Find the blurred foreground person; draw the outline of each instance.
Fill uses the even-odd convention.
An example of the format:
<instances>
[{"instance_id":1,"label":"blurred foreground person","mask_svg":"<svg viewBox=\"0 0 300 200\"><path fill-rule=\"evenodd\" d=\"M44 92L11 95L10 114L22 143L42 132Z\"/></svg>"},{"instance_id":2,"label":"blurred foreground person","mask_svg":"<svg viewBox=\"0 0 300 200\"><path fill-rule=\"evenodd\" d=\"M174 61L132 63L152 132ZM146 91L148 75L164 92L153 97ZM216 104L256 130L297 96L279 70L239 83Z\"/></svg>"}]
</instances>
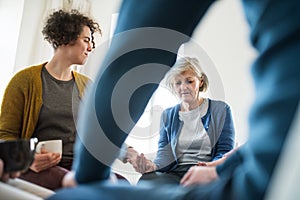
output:
<instances>
[{"instance_id":1,"label":"blurred foreground person","mask_svg":"<svg viewBox=\"0 0 300 200\"><path fill-rule=\"evenodd\" d=\"M125 112L115 112L121 109L128 92L119 89L118 81L128 80L123 85L137 84L136 91L132 94L127 107L134 122L139 118L151 96L157 87L153 82L159 82L167 71L162 66L172 66L176 59L176 53L181 44L188 41L195 28L209 7L215 1L207 0L192 0L188 2L180 0L165 1L159 0L150 0L142 2L138 0L124 0L121 7L116 33L105 61L82 109L82 114L79 121L80 127L78 132L81 137L76 143L75 176L74 182L80 185L73 188L67 188L58 192L49 199L163 199L167 200L174 199L229 199L244 200L263 199L287 136L299 104L300 92L299 88L300 82L300 1L296 0L287 1L283 0L242 0L244 11L250 26L252 44L259 54L252 67L252 73L255 85L256 97L249 116L249 124L250 130L248 142L227 158L224 163L215 167L193 167L194 175L203 174L196 182L188 184L184 187L176 185L141 184L137 187L133 186L113 185L105 181L109 176L110 166L118 155L120 148L134 124L127 121L128 117L118 117ZM107 139L96 141L110 148L105 154L101 154L101 147L96 148L91 138L95 138L94 131L101 127L102 134L98 132L98 137ZM134 72L139 72L140 77L129 76ZM145 84L140 86L142 79Z\"/></svg>"}]
</instances>

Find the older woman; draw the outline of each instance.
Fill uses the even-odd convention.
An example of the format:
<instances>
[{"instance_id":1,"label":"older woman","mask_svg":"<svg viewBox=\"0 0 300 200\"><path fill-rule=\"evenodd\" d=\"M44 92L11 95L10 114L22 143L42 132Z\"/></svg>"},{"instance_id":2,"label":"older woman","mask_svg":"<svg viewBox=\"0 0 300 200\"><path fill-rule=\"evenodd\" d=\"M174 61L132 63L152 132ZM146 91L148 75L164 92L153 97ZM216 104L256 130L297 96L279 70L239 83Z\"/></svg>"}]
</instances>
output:
<instances>
[{"instance_id":1,"label":"older woman","mask_svg":"<svg viewBox=\"0 0 300 200\"><path fill-rule=\"evenodd\" d=\"M185 57L178 60L166 75L165 80L166 86L180 99L181 103L171 108L166 109L162 114L160 132L160 138L158 144L158 151L154 162L148 159L142 154L138 157L136 161L129 161L137 172L143 173L142 180L154 180L174 183L179 183L184 174L188 171L190 167L208 162L215 161L234 148L235 130L230 108L225 102L202 97L201 94L207 90L209 83L206 75L201 68L196 58Z\"/></svg>"},{"instance_id":2,"label":"older woman","mask_svg":"<svg viewBox=\"0 0 300 200\"><path fill-rule=\"evenodd\" d=\"M86 61L90 53L95 46L93 33L97 32L102 33L97 22L75 10L68 12L60 10L51 14L48 18L42 32L46 40L51 44L54 50L54 54L50 61L34 66L29 67L20 71L12 78L7 87L2 102L0 120L0 139L11 140L13 139L37 137L40 141L47 140L62 139L63 145L63 149L62 154L44 151L35 155L35 159L28 172L22 175L22 178L52 189L60 187L62 177L71 167L73 160L73 149L76 133L76 127L75 123L77 116L77 110L85 89L90 80L89 78L71 69L72 64L83 65Z\"/></svg>"}]
</instances>

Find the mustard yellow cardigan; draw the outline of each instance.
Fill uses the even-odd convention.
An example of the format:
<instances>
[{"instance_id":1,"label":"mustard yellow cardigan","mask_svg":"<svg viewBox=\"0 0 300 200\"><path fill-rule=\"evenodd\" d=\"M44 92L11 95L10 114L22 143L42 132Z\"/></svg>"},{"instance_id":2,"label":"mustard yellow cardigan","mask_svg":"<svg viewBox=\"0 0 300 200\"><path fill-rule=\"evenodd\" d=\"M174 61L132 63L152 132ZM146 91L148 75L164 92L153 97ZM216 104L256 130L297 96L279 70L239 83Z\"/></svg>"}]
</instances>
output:
<instances>
[{"instance_id":1,"label":"mustard yellow cardigan","mask_svg":"<svg viewBox=\"0 0 300 200\"><path fill-rule=\"evenodd\" d=\"M42 94L42 85L41 72L42 68L46 63L38 65L29 67L20 71L13 76L8 85L6 89L4 94L0 112L0 139L7 140L15 139L20 138L30 138L34 132L39 116L40 110L43 103ZM77 72L72 71L74 79L79 91L80 97L82 98L85 88L90 82L89 78Z\"/></svg>"}]
</instances>

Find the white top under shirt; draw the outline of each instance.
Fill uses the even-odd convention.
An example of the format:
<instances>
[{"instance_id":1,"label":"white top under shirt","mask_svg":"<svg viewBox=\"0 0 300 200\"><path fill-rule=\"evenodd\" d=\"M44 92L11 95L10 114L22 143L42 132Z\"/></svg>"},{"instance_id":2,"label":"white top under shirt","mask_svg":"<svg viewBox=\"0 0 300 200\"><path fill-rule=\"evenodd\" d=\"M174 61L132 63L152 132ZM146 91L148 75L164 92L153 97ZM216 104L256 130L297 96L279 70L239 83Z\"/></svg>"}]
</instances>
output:
<instances>
[{"instance_id":1,"label":"white top under shirt","mask_svg":"<svg viewBox=\"0 0 300 200\"><path fill-rule=\"evenodd\" d=\"M179 111L179 119L183 122L183 126L180 133L179 132L178 140L176 148L176 152L179 159L179 165L196 164L200 161L206 162L211 161L211 145L209 137L206 131L203 126L201 118L207 113L208 107L208 99L204 99L203 103L199 106L193 110L184 112Z\"/></svg>"}]
</instances>

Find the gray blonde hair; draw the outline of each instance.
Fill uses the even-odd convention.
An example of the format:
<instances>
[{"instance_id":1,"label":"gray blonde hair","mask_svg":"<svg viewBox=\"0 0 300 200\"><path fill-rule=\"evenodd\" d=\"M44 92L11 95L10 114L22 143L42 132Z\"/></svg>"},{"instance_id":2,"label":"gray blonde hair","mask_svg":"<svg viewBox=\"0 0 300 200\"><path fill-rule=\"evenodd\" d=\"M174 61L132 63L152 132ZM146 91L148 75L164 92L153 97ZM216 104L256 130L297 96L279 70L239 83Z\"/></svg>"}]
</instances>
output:
<instances>
[{"instance_id":1,"label":"gray blonde hair","mask_svg":"<svg viewBox=\"0 0 300 200\"><path fill-rule=\"evenodd\" d=\"M201 80L203 80L203 85L199 89L200 92L204 92L207 91L209 84L209 82L207 76L202 69L197 58L191 57L183 57L179 59L178 59L171 69L167 72L164 78L164 83L168 89L170 89L172 93L176 94L175 93L174 85L173 84L175 80L175 77L187 71L193 71L198 79Z\"/></svg>"}]
</instances>

